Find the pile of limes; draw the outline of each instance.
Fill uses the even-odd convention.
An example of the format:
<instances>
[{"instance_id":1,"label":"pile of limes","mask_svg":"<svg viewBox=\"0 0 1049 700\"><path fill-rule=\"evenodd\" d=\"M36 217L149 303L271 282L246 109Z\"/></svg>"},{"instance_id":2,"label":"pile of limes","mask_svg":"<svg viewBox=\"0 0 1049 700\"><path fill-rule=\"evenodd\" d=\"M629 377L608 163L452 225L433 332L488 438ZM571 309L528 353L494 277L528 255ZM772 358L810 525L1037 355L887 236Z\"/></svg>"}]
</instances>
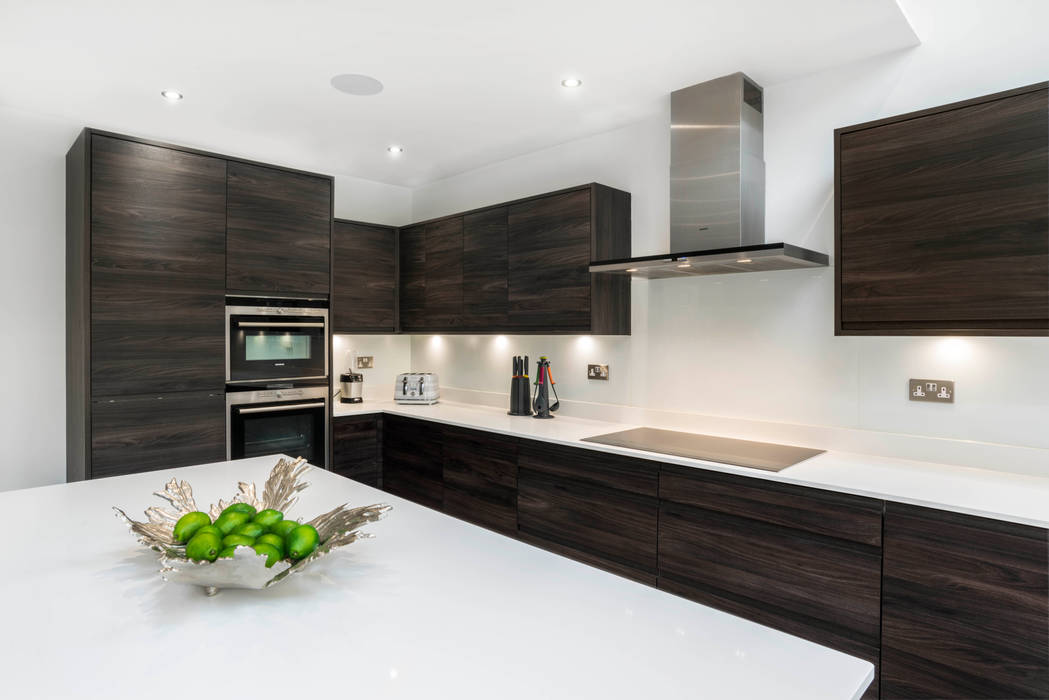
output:
<instances>
[{"instance_id":1,"label":"pile of limes","mask_svg":"<svg viewBox=\"0 0 1049 700\"><path fill-rule=\"evenodd\" d=\"M319 542L318 532L312 525L299 523L293 520L285 520L282 512L272 509L258 511L248 503L234 503L226 508L213 523L207 513L196 511L184 514L175 525L173 535L176 542L186 544L186 554L191 560L212 562L219 558L232 558L237 546L251 546L256 553L267 557L265 565L268 569L276 562L286 558L295 561L304 558L315 550Z\"/></svg>"}]
</instances>

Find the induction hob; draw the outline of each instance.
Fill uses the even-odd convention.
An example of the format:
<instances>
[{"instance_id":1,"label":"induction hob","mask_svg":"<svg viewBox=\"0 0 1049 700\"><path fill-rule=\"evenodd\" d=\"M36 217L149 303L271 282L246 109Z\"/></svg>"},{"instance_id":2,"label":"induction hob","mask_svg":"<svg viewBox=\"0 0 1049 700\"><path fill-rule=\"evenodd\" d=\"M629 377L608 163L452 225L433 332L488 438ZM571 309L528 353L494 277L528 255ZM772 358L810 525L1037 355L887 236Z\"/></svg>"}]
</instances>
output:
<instances>
[{"instance_id":1,"label":"induction hob","mask_svg":"<svg viewBox=\"0 0 1049 700\"><path fill-rule=\"evenodd\" d=\"M676 456L777 472L824 452L823 450L673 431L643 427L629 430L583 438L583 441Z\"/></svg>"}]
</instances>

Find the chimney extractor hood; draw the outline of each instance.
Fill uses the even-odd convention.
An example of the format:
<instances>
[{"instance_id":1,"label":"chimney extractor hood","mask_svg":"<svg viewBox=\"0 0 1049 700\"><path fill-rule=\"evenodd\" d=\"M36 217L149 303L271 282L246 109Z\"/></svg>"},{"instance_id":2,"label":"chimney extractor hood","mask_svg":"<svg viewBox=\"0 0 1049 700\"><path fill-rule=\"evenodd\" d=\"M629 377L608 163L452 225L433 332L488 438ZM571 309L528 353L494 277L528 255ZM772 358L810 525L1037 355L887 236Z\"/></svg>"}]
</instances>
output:
<instances>
[{"instance_id":1,"label":"chimney extractor hood","mask_svg":"<svg viewBox=\"0 0 1049 700\"><path fill-rule=\"evenodd\" d=\"M764 224L763 93L759 86L740 72L671 93L670 253L625 259L592 261L590 271L659 279L684 276L819 267L829 265L828 255L783 243L764 243Z\"/></svg>"}]
</instances>

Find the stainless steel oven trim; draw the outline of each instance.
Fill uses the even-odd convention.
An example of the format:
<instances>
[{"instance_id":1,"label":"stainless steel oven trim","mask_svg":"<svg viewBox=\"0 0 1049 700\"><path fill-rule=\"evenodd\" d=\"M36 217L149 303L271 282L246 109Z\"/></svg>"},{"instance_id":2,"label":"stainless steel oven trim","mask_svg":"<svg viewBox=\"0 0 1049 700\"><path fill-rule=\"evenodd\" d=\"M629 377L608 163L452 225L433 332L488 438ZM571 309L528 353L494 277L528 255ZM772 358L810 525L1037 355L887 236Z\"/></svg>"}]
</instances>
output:
<instances>
[{"instance_id":1,"label":"stainless steel oven trim","mask_svg":"<svg viewBox=\"0 0 1049 700\"><path fill-rule=\"evenodd\" d=\"M329 309L310 307L275 307L253 306L232 306L226 305L224 334L225 338L225 373L226 381L230 383L244 383L256 381L285 381L295 379L326 379L329 366L329 352L330 340L328 327L329 321ZM293 377L277 379L266 378L265 380L238 380L234 382L231 377L230 356L230 324L232 315L281 316L296 317L320 317L322 321L324 340L324 361L325 375L318 377Z\"/></svg>"},{"instance_id":2,"label":"stainless steel oven trim","mask_svg":"<svg viewBox=\"0 0 1049 700\"><path fill-rule=\"evenodd\" d=\"M324 442L325 468L330 470L330 433L331 427L328 386L312 386L310 387L296 387L289 389L271 389L252 391L238 391L226 392L226 460L232 460L232 407L254 404L280 402L291 403L308 400L315 400L306 406L312 409L324 406L325 417L322 422L324 427ZM316 399L323 399L318 406Z\"/></svg>"},{"instance_id":3,"label":"stainless steel oven trim","mask_svg":"<svg viewBox=\"0 0 1049 700\"><path fill-rule=\"evenodd\" d=\"M301 404L297 403L293 404L285 404L273 406L259 407L249 407L245 408L238 406L234 407L240 414L253 414L269 412L274 412L286 410L290 408L297 409L324 408L327 405L323 402L315 403Z\"/></svg>"},{"instance_id":4,"label":"stainless steel oven trim","mask_svg":"<svg viewBox=\"0 0 1049 700\"><path fill-rule=\"evenodd\" d=\"M237 327L293 327L316 328L323 328L327 325L322 322L282 322L278 321L270 322L253 322L237 321Z\"/></svg>"}]
</instances>

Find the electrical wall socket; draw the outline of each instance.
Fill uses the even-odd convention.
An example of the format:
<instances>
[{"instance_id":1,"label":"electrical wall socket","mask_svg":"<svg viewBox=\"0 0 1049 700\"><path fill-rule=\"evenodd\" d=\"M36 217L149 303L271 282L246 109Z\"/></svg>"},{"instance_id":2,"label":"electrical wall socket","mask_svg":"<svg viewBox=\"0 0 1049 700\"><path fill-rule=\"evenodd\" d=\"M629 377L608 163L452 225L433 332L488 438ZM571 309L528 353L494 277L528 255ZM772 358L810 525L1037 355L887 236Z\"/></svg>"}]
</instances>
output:
<instances>
[{"instance_id":1,"label":"electrical wall socket","mask_svg":"<svg viewBox=\"0 0 1049 700\"><path fill-rule=\"evenodd\" d=\"M587 378L591 380L609 380L609 364L587 364Z\"/></svg>"},{"instance_id":2,"label":"electrical wall socket","mask_svg":"<svg viewBox=\"0 0 1049 700\"><path fill-rule=\"evenodd\" d=\"M358 356L357 360L356 369L368 369L373 368L373 356Z\"/></svg>"},{"instance_id":3,"label":"electrical wall socket","mask_svg":"<svg viewBox=\"0 0 1049 700\"><path fill-rule=\"evenodd\" d=\"M911 378L908 384L908 392L909 400L914 401L946 403L954 403L955 398L955 382L950 380L940 380L918 379Z\"/></svg>"}]
</instances>

